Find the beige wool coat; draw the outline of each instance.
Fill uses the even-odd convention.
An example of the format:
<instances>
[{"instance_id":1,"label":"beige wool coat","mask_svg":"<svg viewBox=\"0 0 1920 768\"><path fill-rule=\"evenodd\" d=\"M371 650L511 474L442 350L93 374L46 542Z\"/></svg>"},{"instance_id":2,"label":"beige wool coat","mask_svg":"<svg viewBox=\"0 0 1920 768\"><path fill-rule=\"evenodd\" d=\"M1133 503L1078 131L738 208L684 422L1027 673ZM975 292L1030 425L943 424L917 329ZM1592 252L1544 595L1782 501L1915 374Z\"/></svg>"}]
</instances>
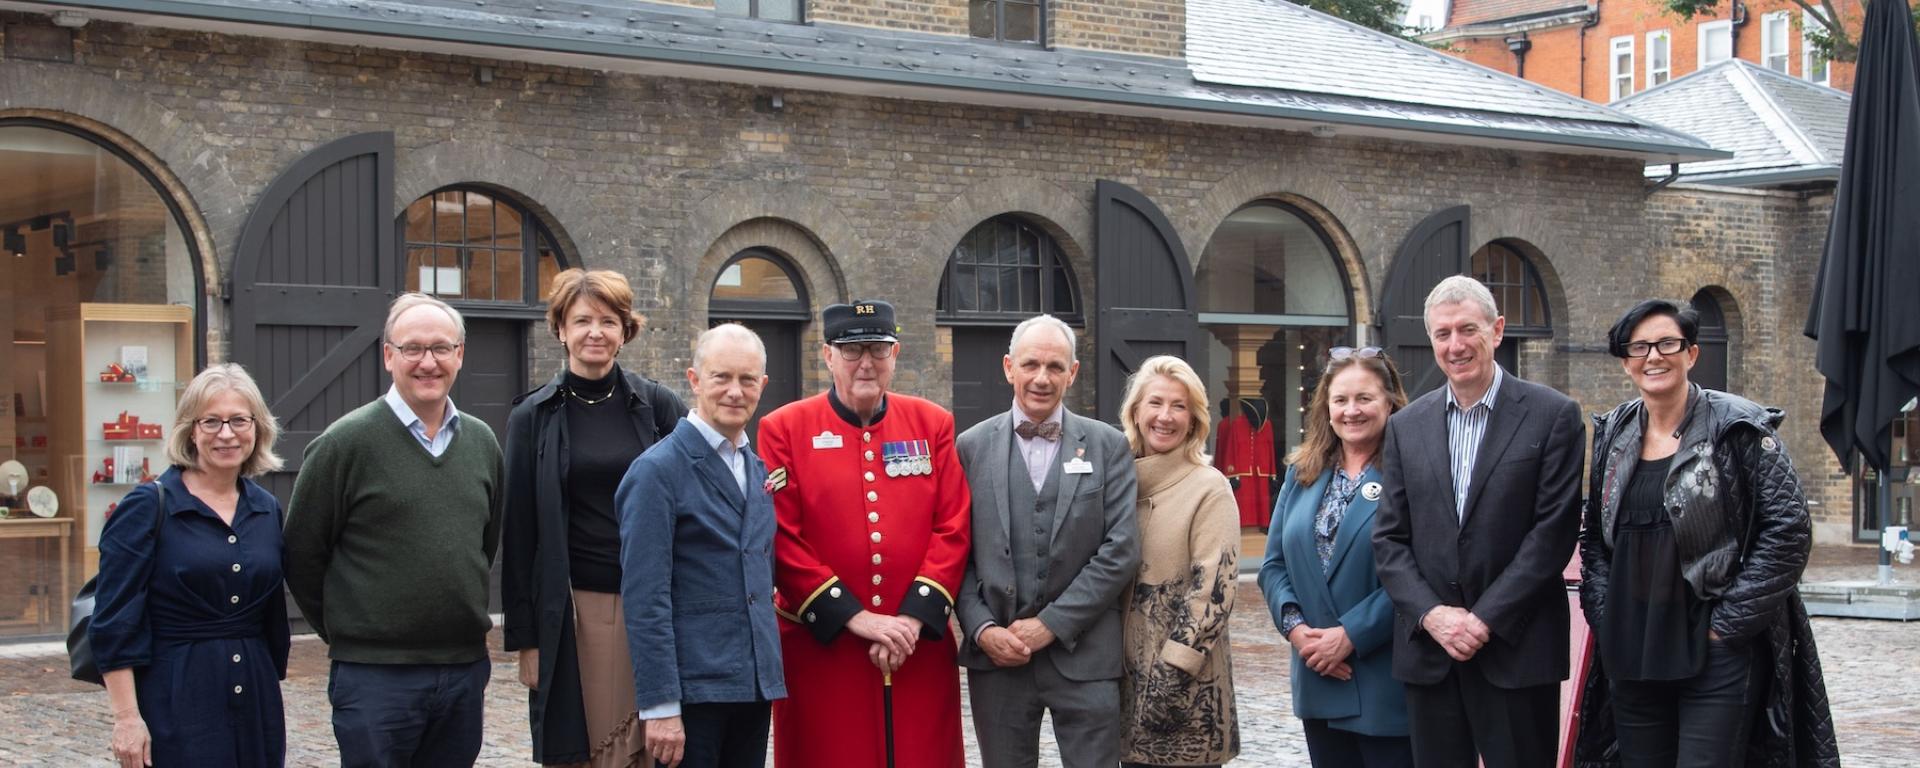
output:
<instances>
[{"instance_id":1,"label":"beige wool coat","mask_svg":"<svg viewBox=\"0 0 1920 768\"><path fill-rule=\"evenodd\" d=\"M1156 765L1208 765L1224 763L1237 755L1240 746L1231 673L1228 621L1234 600L1239 542L1238 511L1228 480L1213 467L1190 463L1182 450L1136 459L1139 494L1137 511L1142 563L1138 578L1125 594L1125 663L1122 687L1124 761Z\"/></svg>"}]
</instances>

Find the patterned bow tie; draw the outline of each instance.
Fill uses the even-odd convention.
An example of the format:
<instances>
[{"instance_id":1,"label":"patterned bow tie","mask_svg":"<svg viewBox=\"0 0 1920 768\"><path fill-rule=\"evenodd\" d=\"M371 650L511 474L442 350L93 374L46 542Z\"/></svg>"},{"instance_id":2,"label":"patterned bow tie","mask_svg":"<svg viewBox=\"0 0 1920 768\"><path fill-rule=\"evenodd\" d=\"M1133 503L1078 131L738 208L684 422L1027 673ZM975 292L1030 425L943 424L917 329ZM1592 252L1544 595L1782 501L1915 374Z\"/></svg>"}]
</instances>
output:
<instances>
[{"instance_id":1,"label":"patterned bow tie","mask_svg":"<svg viewBox=\"0 0 1920 768\"><path fill-rule=\"evenodd\" d=\"M1022 439L1032 439L1036 437L1050 441L1058 441L1061 425L1052 421L1036 423L1031 421L1024 421L1016 426L1016 432Z\"/></svg>"}]
</instances>

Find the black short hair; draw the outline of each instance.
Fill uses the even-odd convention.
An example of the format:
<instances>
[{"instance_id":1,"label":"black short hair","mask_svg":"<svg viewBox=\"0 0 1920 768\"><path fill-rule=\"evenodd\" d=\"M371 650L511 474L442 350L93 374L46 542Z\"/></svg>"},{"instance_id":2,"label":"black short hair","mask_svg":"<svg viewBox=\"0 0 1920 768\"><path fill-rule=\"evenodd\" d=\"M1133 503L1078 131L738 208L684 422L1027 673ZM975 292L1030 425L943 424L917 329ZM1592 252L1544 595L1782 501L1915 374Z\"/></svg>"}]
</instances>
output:
<instances>
[{"instance_id":1,"label":"black short hair","mask_svg":"<svg viewBox=\"0 0 1920 768\"><path fill-rule=\"evenodd\" d=\"M1690 347L1698 343L1698 312L1688 304L1664 299L1649 299L1639 303L1630 309L1613 325L1608 334L1608 352L1618 358L1626 358L1627 346L1630 342L1633 330L1644 321L1653 316L1667 316L1674 320Z\"/></svg>"}]
</instances>

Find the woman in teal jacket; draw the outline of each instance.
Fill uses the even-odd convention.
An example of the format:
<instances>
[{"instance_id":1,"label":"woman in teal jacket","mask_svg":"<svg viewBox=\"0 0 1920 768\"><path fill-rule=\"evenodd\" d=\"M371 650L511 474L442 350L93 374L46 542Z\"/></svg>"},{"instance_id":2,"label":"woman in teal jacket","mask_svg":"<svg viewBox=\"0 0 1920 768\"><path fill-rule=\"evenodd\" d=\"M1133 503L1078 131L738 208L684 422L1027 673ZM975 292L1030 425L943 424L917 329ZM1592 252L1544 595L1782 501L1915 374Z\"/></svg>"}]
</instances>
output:
<instances>
[{"instance_id":1,"label":"woman in teal jacket","mask_svg":"<svg viewBox=\"0 0 1920 768\"><path fill-rule=\"evenodd\" d=\"M1275 507L1259 583L1276 625L1294 648L1291 684L1295 714L1302 719L1313 765L1371 768L1413 765L1404 690L1391 671L1392 604L1376 574L1371 538L1373 517L1382 493L1380 470L1374 465L1389 416L1408 403L1396 367L1378 348L1335 347L1309 405L1305 441L1287 457L1288 468Z\"/></svg>"}]
</instances>

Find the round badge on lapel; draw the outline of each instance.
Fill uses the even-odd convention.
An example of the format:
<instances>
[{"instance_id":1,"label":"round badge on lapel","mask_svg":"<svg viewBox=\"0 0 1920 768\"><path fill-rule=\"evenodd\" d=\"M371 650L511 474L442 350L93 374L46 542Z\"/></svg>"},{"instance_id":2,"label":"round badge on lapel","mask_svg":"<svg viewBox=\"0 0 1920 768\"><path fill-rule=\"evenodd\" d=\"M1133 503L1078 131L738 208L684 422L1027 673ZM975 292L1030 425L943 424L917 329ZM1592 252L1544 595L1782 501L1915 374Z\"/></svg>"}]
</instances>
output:
<instances>
[{"instance_id":1,"label":"round badge on lapel","mask_svg":"<svg viewBox=\"0 0 1920 768\"><path fill-rule=\"evenodd\" d=\"M1777 441L1771 436L1764 436L1761 440L1761 445L1764 450L1771 452L1777 450Z\"/></svg>"},{"instance_id":2,"label":"round badge on lapel","mask_svg":"<svg viewBox=\"0 0 1920 768\"><path fill-rule=\"evenodd\" d=\"M1379 482L1369 482L1362 486L1361 491L1363 497L1369 501L1376 501L1380 498L1383 488Z\"/></svg>"}]
</instances>

